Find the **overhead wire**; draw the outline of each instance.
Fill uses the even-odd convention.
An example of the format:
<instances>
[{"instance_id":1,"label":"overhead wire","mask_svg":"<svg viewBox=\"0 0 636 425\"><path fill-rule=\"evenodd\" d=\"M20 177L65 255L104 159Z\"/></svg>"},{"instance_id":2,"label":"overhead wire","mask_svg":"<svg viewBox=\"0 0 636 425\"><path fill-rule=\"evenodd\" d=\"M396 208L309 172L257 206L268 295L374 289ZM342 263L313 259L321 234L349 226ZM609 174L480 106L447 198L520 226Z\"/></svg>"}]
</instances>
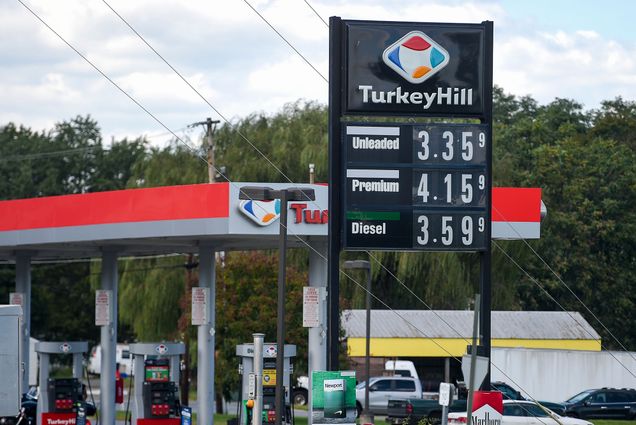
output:
<instances>
[{"instance_id":1,"label":"overhead wire","mask_svg":"<svg viewBox=\"0 0 636 425\"><path fill-rule=\"evenodd\" d=\"M191 84L184 76L161 55L139 32L135 30L129 22L109 4L106 0L101 1L139 38L175 73L179 76L181 80L185 83L227 124L231 125L230 120ZM286 178L291 182L291 181L278 166L271 161L252 141L239 130L237 129L237 134L246 142L272 166L275 170ZM209 164L208 159L200 155L200 158L204 160L208 166L212 166L215 170L218 173L228 180L215 165Z\"/></svg>"},{"instance_id":2,"label":"overhead wire","mask_svg":"<svg viewBox=\"0 0 636 425\"><path fill-rule=\"evenodd\" d=\"M203 97L184 77L161 55L135 30L119 13L112 8L109 3L104 0L102 0L130 29L143 40L146 45L158 56L178 75L201 97ZM255 13L269 25L271 29L275 31L281 38L313 68L325 81L329 81L316 70L311 63L284 37L268 22L266 18L261 14L248 2L244 0L247 5L254 10ZM104 74L82 55L69 44L67 44L88 62L99 72L110 81L114 84L115 83L111 80ZM305 2L310 9L326 24L326 22L322 18L309 3L305 0ZM611 332L607 328L589 309L585 304L583 304L590 313L594 315L594 316L609 333L615 338ZM212 107L215 112L219 113L220 116L222 116L217 109L206 100L210 107ZM148 113L150 112L147 110L141 105L132 98L131 98L134 102ZM581 302L580 298L574 294L572 290L566 284L566 286L575 297ZM539 256L546 266L554 273L551 267ZM32 13L34 12L25 5L22 1L18 0L24 6ZM42 21L45 25L57 35L59 36L52 28ZM423 304L432 311L432 308L425 303ZM623 345L617 339L617 341L622 348L625 349ZM533 251L538 257L538 253L529 245ZM124 91L115 84L118 89L123 92ZM560 277L557 276L562 283L565 284ZM424 300L418 297L421 303ZM170 133L177 137L171 130ZM266 156L261 153L262 156L268 159ZM153 114L149 114L154 118L156 119ZM123 93L130 97L126 92ZM37 15L35 16L41 20ZM391 273L394 277L396 276ZM291 181L288 177L287 179ZM188 147L190 146L186 144ZM65 40L62 41L66 42ZM168 127L163 126L166 128Z\"/></svg>"},{"instance_id":3,"label":"overhead wire","mask_svg":"<svg viewBox=\"0 0 636 425\"><path fill-rule=\"evenodd\" d=\"M155 120L158 124L169 132L177 139L181 141L189 148L194 151L188 144L182 141L176 133L169 128L156 116L127 92L83 54L72 45L34 11L22 0L16 0L38 20L59 38L64 43L101 75L130 100L134 103L148 115ZM207 163L207 161L199 156L202 159Z\"/></svg>"},{"instance_id":4,"label":"overhead wire","mask_svg":"<svg viewBox=\"0 0 636 425\"><path fill-rule=\"evenodd\" d=\"M623 350L636 360L632 353L627 350L625 346L621 343L607 327L578 296L562 279L553 269L534 249L517 231L517 234L522 241L527 245L534 254L549 270L568 290L579 302L605 330ZM329 25L307 0L303 0L307 5L322 22L328 27ZM543 290L565 311L566 311L545 289ZM432 308L425 303L418 296L418 298L428 309L432 310ZM516 229L506 220L506 224L512 228L516 233ZM385 270L391 274L397 281L397 277L392 273L386 269ZM414 296L415 294L410 289L404 285ZM380 264L382 264L375 257L374 259Z\"/></svg>"},{"instance_id":5,"label":"overhead wire","mask_svg":"<svg viewBox=\"0 0 636 425\"><path fill-rule=\"evenodd\" d=\"M586 310L605 330L612 338L624 351L628 352L631 357L636 361L636 357L627 350L626 348L618 339L597 316L591 310L570 287L543 258L527 241L525 238L520 238L525 244L532 252L548 269L557 279L575 298ZM505 222L519 235L516 229L507 221ZM494 206L493 208L501 215Z\"/></svg>"},{"instance_id":6,"label":"overhead wire","mask_svg":"<svg viewBox=\"0 0 636 425\"><path fill-rule=\"evenodd\" d=\"M492 243L516 266L536 285L553 301L565 312L570 316L572 320L580 326L582 330L590 336L590 337L595 338L596 336L589 331L583 324L579 323L575 317L568 311L546 290L544 286L540 284L538 280L531 275L516 261L495 241ZM608 353L629 373L636 379L636 374L633 372L614 355L611 351L607 350ZM627 352L632 358L631 353Z\"/></svg>"},{"instance_id":7,"label":"overhead wire","mask_svg":"<svg viewBox=\"0 0 636 425\"><path fill-rule=\"evenodd\" d=\"M267 20L259 11L250 4L248 0L242 0L272 29L292 50L293 50L327 83L329 82L327 78L294 46Z\"/></svg>"},{"instance_id":8,"label":"overhead wire","mask_svg":"<svg viewBox=\"0 0 636 425\"><path fill-rule=\"evenodd\" d=\"M565 286L576 299L594 318L608 333L619 346L635 360L636 358L632 353L628 351L624 345L620 341L604 324L572 290L547 263L518 231L494 205L493 209L500 217L504 218L504 221L518 237L518 239L523 241L530 249L537 258L541 260L543 264L547 266L549 271L558 279L561 284ZM564 311L566 310L543 286L538 283L537 279L529 275L521 265L509 256L505 250L496 244L497 248L508 258L542 290ZM593 335L586 330L592 337Z\"/></svg>"},{"instance_id":9,"label":"overhead wire","mask_svg":"<svg viewBox=\"0 0 636 425\"><path fill-rule=\"evenodd\" d=\"M6 156L0 159L0 163L7 162L21 161L34 159L38 159L59 156L71 154L78 154L95 150L101 146L90 146L88 147L78 148L62 150L43 152L31 154L18 155Z\"/></svg>"},{"instance_id":10,"label":"overhead wire","mask_svg":"<svg viewBox=\"0 0 636 425\"><path fill-rule=\"evenodd\" d=\"M320 20L328 27L329 27L329 24L327 22L315 9L308 1L309 0L304 0L305 3Z\"/></svg>"},{"instance_id":11,"label":"overhead wire","mask_svg":"<svg viewBox=\"0 0 636 425\"><path fill-rule=\"evenodd\" d=\"M122 19L130 29L142 39L146 45L150 48L175 72L201 97L203 98L203 97L185 78L171 65L144 39L122 16L118 13L104 0L102 0L116 15ZM245 0L244 0L255 12L256 13L271 27L276 33L306 61L311 65L308 61L298 50L293 47L289 41L284 38L259 12L255 9L253 7L250 3ZM318 15L310 4L306 2L307 5L316 13L319 18L322 18ZM218 114L218 110L206 100L206 104L207 102ZM259 152L263 157L269 161L269 159L264 155L260 152ZM432 308L425 303L423 304L428 308L432 310ZM322 76L325 81L327 81L324 77L323 75L318 72L318 74ZM286 175L287 180L291 181ZM385 266L380 263L381 264L383 268ZM420 297L420 301L423 302L423 299L422 301ZM407 286L402 283L405 287ZM326 24L326 22L322 21ZM314 68L312 64L312 68ZM222 116L221 114L218 115Z\"/></svg>"}]
</instances>

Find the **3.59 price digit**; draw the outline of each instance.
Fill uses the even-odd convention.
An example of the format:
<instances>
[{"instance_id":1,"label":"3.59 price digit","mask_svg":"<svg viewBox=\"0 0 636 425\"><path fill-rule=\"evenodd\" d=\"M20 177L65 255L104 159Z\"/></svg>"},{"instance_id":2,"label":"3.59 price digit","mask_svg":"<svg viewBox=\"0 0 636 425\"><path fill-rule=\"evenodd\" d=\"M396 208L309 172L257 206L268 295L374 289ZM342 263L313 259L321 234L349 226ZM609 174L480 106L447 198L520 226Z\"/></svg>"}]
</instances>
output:
<instances>
[{"instance_id":1,"label":"3.59 price digit","mask_svg":"<svg viewBox=\"0 0 636 425\"><path fill-rule=\"evenodd\" d=\"M468 215L433 215L431 216L423 214L417 216L416 221L418 226L416 233L416 243L418 246L443 247L451 247L455 246L466 247L471 247L477 241L481 240L485 229L485 218Z\"/></svg>"}]
</instances>

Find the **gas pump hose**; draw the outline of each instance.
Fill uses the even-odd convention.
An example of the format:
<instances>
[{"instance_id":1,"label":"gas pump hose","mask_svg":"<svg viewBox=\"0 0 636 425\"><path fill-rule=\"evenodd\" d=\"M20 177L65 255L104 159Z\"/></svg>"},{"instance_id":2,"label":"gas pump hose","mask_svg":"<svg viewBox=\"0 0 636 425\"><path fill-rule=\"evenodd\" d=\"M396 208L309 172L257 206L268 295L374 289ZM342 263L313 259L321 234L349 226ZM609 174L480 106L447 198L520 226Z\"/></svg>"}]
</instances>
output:
<instances>
[{"instance_id":1,"label":"gas pump hose","mask_svg":"<svg viewBox=\"0 0 636 425\"><path fill-rule=\"evenodd\" d=\"M133 424L132 423L132 415L129 416L130 401L132 393L132 385L133 383L132 374L130 378L129 376L129 390L128 397L126 405L125 414L125 418L124 423L128 422L129 425Z\"/></svg>"},{"instance_id":2,"label":"gas pump hose","mask_svg":"<svg viewBox=\"0 0 636 425\"><path fill-rule=\"evenodd\" d=\"M88 385L90 397L93 404L95 408L95 414L96 420L95 425L99 425L99 411L95 402L94 396L87 367L85 362L82 362Z\"/></svg>"}]
</instances>

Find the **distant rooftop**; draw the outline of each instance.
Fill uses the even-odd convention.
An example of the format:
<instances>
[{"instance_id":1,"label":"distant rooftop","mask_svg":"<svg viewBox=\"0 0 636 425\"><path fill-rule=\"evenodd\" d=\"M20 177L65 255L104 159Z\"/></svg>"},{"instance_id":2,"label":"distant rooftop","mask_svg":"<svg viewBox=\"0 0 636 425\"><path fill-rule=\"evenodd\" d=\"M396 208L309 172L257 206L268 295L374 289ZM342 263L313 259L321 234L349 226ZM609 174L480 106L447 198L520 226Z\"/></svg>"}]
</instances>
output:
<instances>
[{"instance_id":1,"label":"distant rooftop","mask_svg":"<svg viewBox=\"0 0 636 425\"><path fill-rule=\"evenodd\" d=\"M433 310L371 310L371 338L457 338L468 339L472 337L473 311ZM493 311L491 316L492 324L492 339L564 340L601 340L600 336L584 318L577 312L529 311ZM366 310L344 310L342 314L342 325L347 337L364 338L366 334Z\"/></svg>"}]
</instances>

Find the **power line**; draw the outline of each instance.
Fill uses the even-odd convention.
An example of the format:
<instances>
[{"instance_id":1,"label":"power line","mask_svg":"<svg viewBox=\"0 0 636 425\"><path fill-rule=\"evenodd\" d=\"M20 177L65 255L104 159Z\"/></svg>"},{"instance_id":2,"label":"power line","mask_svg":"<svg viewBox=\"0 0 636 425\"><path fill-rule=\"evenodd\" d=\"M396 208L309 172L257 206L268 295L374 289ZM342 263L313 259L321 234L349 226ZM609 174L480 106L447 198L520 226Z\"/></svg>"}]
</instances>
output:
<instances>
[{"instance_id":1,"label":"power line","mask_svg":"<svg viewBox=\"0 0 636 425\"><path fill-rule=\"evenodd\" d=\"M524 242L532 251L548 268L567 289L612 337L619 345L623 350L629 353L625 347L589 308L556 273L552 268L532 247L524 238L521 238ZM329 81L320 73L317 70L298 50L293 47L289 41L282 36L247 0L242 0L273 30L317 72L327 82ZM307 5L321 20L328 28L329 24L320 16L307 0L303 0ZM505 222L512 227L508 221ZM630 352L630 357L635 358L631 354ZM395 276L391 272L391 276ZM432 310L428 305L427 307Z\"/></svg>"},{"instance_id":2,"label":"power line","mask_svg":"<svg viewBox=\"0 0 636 425\"><path fill-rule=\"evenodd\" d=\"M161 133L144 135L143 137L147 139L152 138L162 137L170 135L172 135L172 133L170 132L163 132ZM184 131L189 129L189 127L185 127L178 129L174 130L174 132L184 132Z\"/></svg>"},{"instance_id":3,"label":"power line","mask_svg":"<svg viewBox=\"0 0 636 425\"><path fill-rule=\"evenodd\" d=\"M0 158L0 163L7 162L22 161L26 160L52 157L65 155L70 154L78 154L91 151L100 149L101 146L92 146L90 147L78 148L72 149L44 152L37 153L31 154L17 155ZM105 151L105 149L101 149Z\"/></svg>"},{"instance_id":4,"label":"power line","mask_svg":"<svg viewBox=\"0 0 636 425\"><path fill-rule=\"evenodd\" d=\"M308 1L309 0L304 0L305 3L314 13L328 28L329 26L329 25L326 21L312 6Z\"/></svg>"},{"instance_id":5,"label":"power line","mask_svg":"<svg viewBox=\"0 0 636 425\"><path fill-rule=\"evenodd\" d=\"M359 287L364 291L368 293L382 305L404 321L408 325L420 334L429 339L439 348L451 358L461 364L463 361L452 355L449 351L433 338L429 337L425 332L398 312L377 296L370 291L368 291L365 285L350 277L347 273L340 269L340 272L350 279ZM518 387L533 401L538 404L544 410L546 409L522 387L499 367L493 362L491 357L490 362L492 366L505 376L507 380ZM473 342L464 337L451 325L440 317L438 313L427 305L422 301L427 307L451 329L462 339L469 344ZM542 421L541 417L535 416L542 424L547 425ZM396 280L406 287L397 277ZM558 423L564 425L559 421L555 418ZM381 263L379 264L388 271Z\"/></svg>"},{"instance_id":6,"label":"power line","mask_svg":"<svg viewBox=\"0 0 636 425\"><path fill-rule=\"evenodd\" d=\"M133 28L131 24L109 4L106 0L102 0L113 13L136 35L145 44L174 72L224 121L229 125L231 125L231 121L227 118L206 98L172 65L137 31ZM246 142L272 166L277 172L283 176L291 183L291 179L262 152L259 148L238 129L237 130L237 134ZM214 167L215 171L228 181L230 181L220 170ZM210 166L207 160L202 157L199 157L205 161L208 167Z\"/></svg>"},{"instance_id":7,"label":"power line","mask_svg":"<svg viewBox=\"0 0 636 425\"><path fill-rule=\"evenodd\" d=\"M605 330L606 330L625 352L629 353L632 358L635 358L591 310L588 307L556 273L549 265L528 243L526 239L521 237L521 236L517 231L517 234L520 238L547 267L568 290L583 306ZM319 19L328 27L330 26L307 0L303 0L306 4ZM433 311L431 307L427 305L427 304L405 285L403 285L412 295L417 297L429 310ZM566 311L557 300L548 293L544 288L540 286L543 291L560 307L565 311ZM497 245L498 248L512 261L517 264L512 258L508 256L506 252L502 248ZM398 281L397 277L391 272L385 268L388 273ZM516 230L506 219L506 223L516 232ZM378 264L382 265L375 257L374 259ZM260 14L258 15L264 19ZM440 317L442 321L444 320Z\"/></svg>"},{"instance_id":8,"label":"power line","mask_svg":"<svg viewBox=\"0 0 636 425\"><path fill-rule=\"evenodd\" d=\"M134 29L130 23L105 0L101 1L136 35L174 72L201 98L222 118L229 124L229 121L221 114L219 110L210 103L188 80L157 51L138 31ZM246 0L244 2L280 37L304 60L327 82L329 81L310 63L308 59L301 54L281 33L274 28L264 16L260 13ZM254 146L253 143L239 132L240 135L265 159L281 174L292 184L292 180L273 164L270 159ZM431 307L426 304L422 299L418 297L402 282L399 282L406 288L424 304L429 310L433 311ZM308 7L328 26L328 25L311 5L305 0ZM387 269L375 258L374 259L398 281L397 277ZM206 160L208 167L217 168ZM372 256L371 252L367 253ZM450 325L445 322L448 327Z\"/></svg>"},{"instance_id":9,"label":"power line","mask_svg":"<svg viewBox=\"0 0 636 425\"><path fill-rule=\"evenodd\" d=\"M589 308L563 280L532 246L528 243L526 239L522 237L515 227L510 222L506 220L504 216L493 205L493 210L503 218L505 222L519 237L532 252L548 269L557 279L560 283L568 289L568 290L576 299L609 334L620 347L632 357L635 361L636 359L617 338L604 324ZM519 266L503 249L499 248L514 264L530 277L532 281L537 281L526 273L524 269ZM550 294L550 298L553 300L565 311L565 309ZM549 295L549 293L541 286L539 287Z\"/></svg>"},{"instance_id":10,"label":"power line","mask_svg":"<svg viewBox=\"0 0 636 425\"><path fill-rule=\"evenodd\" d=\"M242 0L271 28L292 50L293 50L327 83L329 82L327 78L301 53L266 19L263 15L248 2L248 0Z\"/></svg>"},{"instance_id":11,"label":"power line","mask_svg":"<svg viewBox=\"0 0 636 425\"><path fill-rule=\"evenodd\" d=\"M569 315L572 320L580 326L582 330L588 334L589 336L594 337L594 335L574 318L571 313L564 308L545 288L544 286L540 284L538 280L531 275L516 261L495 241L493 241L496 247L517 267L536 285L553 301L565 312ZM624 369L634 377L636 378L636 374L624 365L617 357L613 355L611 351L607 351ZM627 350L626 352L633 358L633 356ZM621 343L617 341L619 344Z\"/></svg>"},{"instance_id":12,"label":"power line","mask_svg":"<svg viewBox=\"0 0 636 425\"><path fill-rule=\"evenodd\" d=\"M16 0L37 19L60 39L65 44L70 48L101 75L106 79L123 94L128 98L153 119L162 127L172 134L176 139L180 141L189 149L196 154L195 150L180 138L158 118L139 102L122 88L84 55L72 45L36 13L23 2L23 0ZM197 155L197 157L203 160L207 164L206 160Z\"/></svg>"}]
</instances>

